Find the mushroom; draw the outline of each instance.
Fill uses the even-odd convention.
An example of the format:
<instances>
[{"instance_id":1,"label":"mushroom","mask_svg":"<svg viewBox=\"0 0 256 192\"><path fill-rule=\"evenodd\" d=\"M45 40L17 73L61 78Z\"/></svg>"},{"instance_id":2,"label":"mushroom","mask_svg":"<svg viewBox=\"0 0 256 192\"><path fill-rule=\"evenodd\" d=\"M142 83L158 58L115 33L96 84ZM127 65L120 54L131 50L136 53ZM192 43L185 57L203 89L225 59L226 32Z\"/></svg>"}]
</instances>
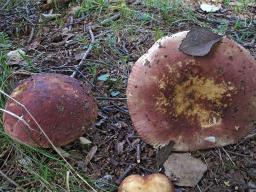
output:
<instances>
[{"instance_id":1,"label":"mushroom","mask_svg":"<svg viewBox=\"0 0 256 192\"><path fill-rule=\"evenodd\" d=\"M173 185L165 175L159 173L155 173L147 176L134 175L131 175L125 178L120 185L118 189L118 192L175 192L174 186Z\"/></svg>"},{"instance_id":2,"label":"mushroom","mask_svg":"<svg viewBox=\"0 0 256 192\"><path fill-rule=\"evenodd\" d=\"M22 143L28 144L33 146L47 148L51 146L47 139L40 129L41 127L46 134L55 146L61 146L70 143L79 137L95 122L97 115L97 107L96 102L88 87L71 77L59 74L36 74L27 79L24 80L16 87L7 101L5 109L6 111L3 115L4 130L10 137ZM15 101L18 101L26 107L29 113L20 105ZM30 112L40 126L38 126L29 114ZM17 119L15 115L21 117L24 121Z\"/></svg>"},{"instance_id":3,"label":"mushroom","mask_svg":"<svg viewBox=\"0 0 256 192\"><path fill-rule=\"evenodd\" d=\"M253 126L253 122L256 118L256 63L252 56L241 46L232 40L225 37L213 47L210 53L202 57L195 57L187 55L180 51L179 47L182 41L187 35L188 31L183 31L170 36L164 37L156 42L134 65L128 81L127 95L129 112L135 128L144 141L156 147L165 145L174 142L173 151L190 151L209 148L231 144L246 136Z\"/></svg>"}]
</instances>

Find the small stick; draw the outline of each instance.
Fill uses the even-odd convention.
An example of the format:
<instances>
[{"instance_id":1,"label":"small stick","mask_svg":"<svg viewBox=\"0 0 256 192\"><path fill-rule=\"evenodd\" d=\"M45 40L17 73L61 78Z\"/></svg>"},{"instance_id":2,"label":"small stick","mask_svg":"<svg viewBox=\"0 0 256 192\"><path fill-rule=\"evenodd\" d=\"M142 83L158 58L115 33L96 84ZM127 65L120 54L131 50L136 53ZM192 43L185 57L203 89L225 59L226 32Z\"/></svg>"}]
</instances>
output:
<instances>
[{"instance_id":1,"label":"small stick","mask_svg":"<svg viewBox=\"0 0 256 192\"><path fill-rule=\"evenodd\" d=\"M112 21L114 21L118 19L119 19L120 15L120 13L118 13L106 19L99 23L103 25L104 25Z\"/></svg>"},{"instance_id":2,"label":"small stick","mask_svg":"<svg viewBox=\"0 0 256 192\"><path fill-rule=\"evenodd\" d=\"M101 91L97 89L95 85L88 80L87 79L86 77L82 72L78 71L79 74L83 77L84 77L85 81L89 84L90 84L90 86L98 92L102 92Z\"/></svg>"},{"instance_id":3,"label":"small stick","mask_svg":"<svg viewBox=\"0 0 256 192\"><path fill-rule=\"evenodd\" d=\"M69 169L66 173L66 182L67 192L70 192L69 177L70 179L70 173Z\"/></svg>"},{"instance_id":4,"label":"small stick","mask_svg":"<svg viewBox=\"0 0 256 192\"><path fill-rule=\"evenodd\" d=\"M4 4L0 10L4 10L8 5L10 2L10 0L7 0L5 4Z\"/></svg>"},{"instance_id":5,"label":"small stick","mask_svg":"<svg viewBox=\"0 0 256 192\"><path fill-rule=\"evenodd\" d=\"M256 133L254 133L247 135L243 140L245 141L250 139L256 137Z\"/></svg>"},{"instance_id":6,"label":"small stick","mask_svg":"<svg viewBox=\"0 0 256 192\"><path fill-rule=\"evenodd\" d=\"M12 184L17 188L21 190L22 191L26 191L21 187L14 181L5 174L0 170L0 175Z\"/></svg>"},{"instance_id":7,"label":"small stick","mask_svg":"<svg viewBox=\"0 0 256 192\"><path fill-rule=\"evenodd\" d=\"M155 169L152 169L146 168L141 165L139 165L139 168L143 170L144 171L151 173L154 173L159 171Z\"/></svg>"},{"instance_id":8,"label":"small stick","mask_svg":"<svg viewBox=\"0 0 256 192\"><path fill-rule=\"evenodd\" d=\"M27 42L28 44L31 43L32 40L34 35L35 29L35 27L32 27L31 32L29 38Z\"/></svg>"},{"instance_id":9,"label":"small stick","mask_svg":"<svg viewBox=\"0 0 256 192\"><path fill-rule=\"evenodd\" d=\"M222 149L229 159L234 166L236 166L236 165L227 151L222 147Z\"/></svg>"},{"instance_id":10,"label":"small stick","mask_svg":"<svg viewBox=\"0 0 256 192\"><path fill-rule=\"evenodd\" d=\"M22 122L28 127L30 127L28 123L23 119L23 116L19 116L15 114L10 111L8 111L4 109L0 108L0 112L1 111L8 114ZM31 128L31 130L35 131L35 130Z\"/></svg>"},{"instance_id":11,"label":"small stick","mask_svg":"<svg viewBox=\"0 0 256 192\"><path fill-rule=\"evenodd\" d=\"M221 161L223 167L224 164L222 156L220 149L218 149L218 154Z\"/></svg>"},{"instance_id":12,"label":"small stick","mask_svg":"<svg viewBox=\"0 0 256 192\"><path fill-rule=\"evenodd\" d=\"M72 31L72 27L74 22L74 20L73 16L69 16L68 21L69 19L68 31Z\"/></svg>"},{"instance_id":13,"label":"small stick","mask_svg":"<svg viewBox=\"0 0 256 192\"><path fill-rule=\"evenodd\" d=\"M1 168L0 166L0 170L5 166L7 161L8 161L13 150L13 146L12 146L6 158L5 159L4 163L3 161ZM2 159L3 156L0 156ZM2 155L4 153L0 154Z\"/></svg>"},{"instance_id":14,"label":"small stick","mask_svg":"<svg viewBox=\"0 0 256 192\"><path fill-rule=\"evenodd\" d=\"M83 63L89 54L93 47L93 42L94 44L95 39L94 35L92 31L92 27L90 26L88 27L91 38L91 42L88 48L84 53L82 58L78 65L75 67L75 71L72 73L71 77L75 78L77 76L78 72L81 68L83 64Z\"/></svg>"},{"instance_id":15,"label":"small stick","mask_svg":"<svg viewBox=\"0 0 256 192\"><path fill-rule=\"evenodd\" d=\"M141 152L140 148L140 144L138 143L136 147L136 157L137 163L140 163L141 160L140 157Z\"/></svg>"},{"instance_id":16,"label":"small stick","mask_svg":"<svg viewBox=\"0 0 256 192\"><path fill-rule=\"evenodd\" d=\"M202 190L198 184L196 185L199 191L202 192Z\"/></svg>"},{"instance_id":17,"label":"small stick","mask_svg":"<svg viewBox=\"0 0 256 192\"><path fill-rule=\"evenodd\" d=\"M116 184L118 184L119 185L122 181L129 173L136 165L134 164L130 164L132 165L129 165L121 176L116 180Z\"/></svg>"}]
</instances>

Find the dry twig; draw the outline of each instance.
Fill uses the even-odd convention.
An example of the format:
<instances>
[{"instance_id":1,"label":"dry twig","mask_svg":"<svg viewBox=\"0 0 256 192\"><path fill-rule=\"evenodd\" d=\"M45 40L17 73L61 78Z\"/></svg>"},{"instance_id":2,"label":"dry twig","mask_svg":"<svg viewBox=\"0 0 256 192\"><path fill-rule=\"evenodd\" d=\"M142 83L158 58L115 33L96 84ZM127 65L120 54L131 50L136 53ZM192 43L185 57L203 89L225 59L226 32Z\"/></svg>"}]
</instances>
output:
<instances>
[{"instance_id":1,"label":"dry twig","mask_svg":"<svg viewBox=\"0 0 256 192\"><path fill-rule=\"evenodd\" d=\"M116 181L117 184L120 184L122 181L132 170L133 169L135 168L136 164L130 164L123 173Z\"/></svg>"},{"instance_id":2,"label":"dry twig","mask_svg":"<svg viewBox=\"0 0 256 192\"><path fill-rule=\"evenodd\" d=\"M90 26L88 27L91 38L91 43L90 43L88 48L84 53L82 58L78 65L75 67L75 71L72 73L71 77L75 78L77 76L78 72L81 68L83 64L83 63L89 54L93 47L93 42L94 44L95 39L94 35L92 31L92 27Z\"/></svg>"},{"instance_id":3,"label":"dry twig","mask_svg":"<svg viewBox=\"0 0 256 192\"><path fill-rule=\"evenodd\" d=\"M72 0L54 0L53 2L46 4L41 5L40 8L43 12L46 11L47 11L54 8L56 4L58 5L62 5L67 4Z\"/></svg>"},{"instance_id":4,"label":"dry twig","mask_svg":"<svg viewBox=\"0 0 256 192\"><path fill-rule=\"evenodd\" d=\"M0 170L0 175L4 178L9 182L14 185L17 189L18 190L24 191L25 192L25 190L21 187L14 181L5 174Z\"/></svg>"}]
</instances>

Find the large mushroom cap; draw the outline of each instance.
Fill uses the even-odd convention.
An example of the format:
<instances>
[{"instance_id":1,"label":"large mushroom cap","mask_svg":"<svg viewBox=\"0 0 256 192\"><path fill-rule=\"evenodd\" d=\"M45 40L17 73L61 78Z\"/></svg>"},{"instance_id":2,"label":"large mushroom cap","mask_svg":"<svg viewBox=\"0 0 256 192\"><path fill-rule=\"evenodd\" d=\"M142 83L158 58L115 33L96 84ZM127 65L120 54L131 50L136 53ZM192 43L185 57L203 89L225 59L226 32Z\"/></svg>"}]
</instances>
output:
<instances>
[{"instance_id":1,"label":"large mushroom cap","mask_svg":"<svg viewBox=\"0 0 256 192\"><path fill-rule=\"evenodd\" d=\"M231 144L248 134L256 117L256 66L255 61L244 48L228 38L223 38L219 43L214 46L209 54L203 57L195 57L184 54L178 49L182 41L186 36L187 30L161 39L152 46L147 53L138 60L133 68L129 78L127 92L129 110L135 128L141 137L147 142L155 146L168 144L170 142L174 142L174 150L179 151L184 151L202 149Z\"/></svg>"},{"instance_id":2,"label":"large mushroom cap","mask_svg":"<svg viewBox=\"0 0 256 192\"><path fill-rule=\"evenodd\" d=\"M97 116L97 106L94 98L88 88L77 80L68 76L57 74L37 74L21 82L12 93L11 97L24 105L36 120L53 143L55 146L61 146L73 141L83 134L87 128L89 128L94 122ZM6 106L6 110L11 112L23 118L29 125L29 127L23 122L8 113L3 114L4 131L14 139L20 142L32 145L33 146L50 147L50 144L45 137L36 124L26 111L12 99L8 99Z\"/></svg>"}]
</instances>

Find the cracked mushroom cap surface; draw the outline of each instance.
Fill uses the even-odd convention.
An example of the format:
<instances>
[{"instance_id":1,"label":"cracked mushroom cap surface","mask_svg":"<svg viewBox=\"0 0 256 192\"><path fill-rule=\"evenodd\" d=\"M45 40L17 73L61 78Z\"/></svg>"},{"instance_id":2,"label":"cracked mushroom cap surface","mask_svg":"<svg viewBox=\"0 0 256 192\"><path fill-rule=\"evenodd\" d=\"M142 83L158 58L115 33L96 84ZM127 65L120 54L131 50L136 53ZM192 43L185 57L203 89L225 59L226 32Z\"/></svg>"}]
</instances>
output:
<instances>
[{"instance_id":1,"label":"cracked mushroom cap surface","mask_svg":"<svg viewBox=\"0 0 256 192\"><path fill-rule=\"evenodd\" d=\"M27 79L21 81L11 94L11 97L24 105L33 116L44 131L56 147L57 146L61 146L69 143L80 137L95 121L97 116L97 107L96 102L88 87L77 80L68 76L59 74L36 74ZM28 113L18 104L13 100L9 98L7 101L5 109L10 112L11 112L24 119L28 125L6 112L3 115L4 130L10 137L20 142L34 146L47 148L52 146L50 144Z\"/></svg>"},{"instance_id":2,"label":"cracked mushroom cap surface","mask_svg":"<svg viewBox=\"0 0 256 192\"><path fill-rule=\"evenodd\" d=\"M156 147L166 145L173 141L174 145L173 150L178 151L190 151L215 147L234 143L238 140L247 135L253 126L253 122L256 118L256 64L254 58L241 46L232 40L225 37L218 43L213 46L209 54L202 57L195 57L184 54L179 48L188 31L183 31L170 36L164 37L156 42L134 65L128 81L127 95L129 112L135 128L144 141Z\"/></svg>"}]
</instances>

